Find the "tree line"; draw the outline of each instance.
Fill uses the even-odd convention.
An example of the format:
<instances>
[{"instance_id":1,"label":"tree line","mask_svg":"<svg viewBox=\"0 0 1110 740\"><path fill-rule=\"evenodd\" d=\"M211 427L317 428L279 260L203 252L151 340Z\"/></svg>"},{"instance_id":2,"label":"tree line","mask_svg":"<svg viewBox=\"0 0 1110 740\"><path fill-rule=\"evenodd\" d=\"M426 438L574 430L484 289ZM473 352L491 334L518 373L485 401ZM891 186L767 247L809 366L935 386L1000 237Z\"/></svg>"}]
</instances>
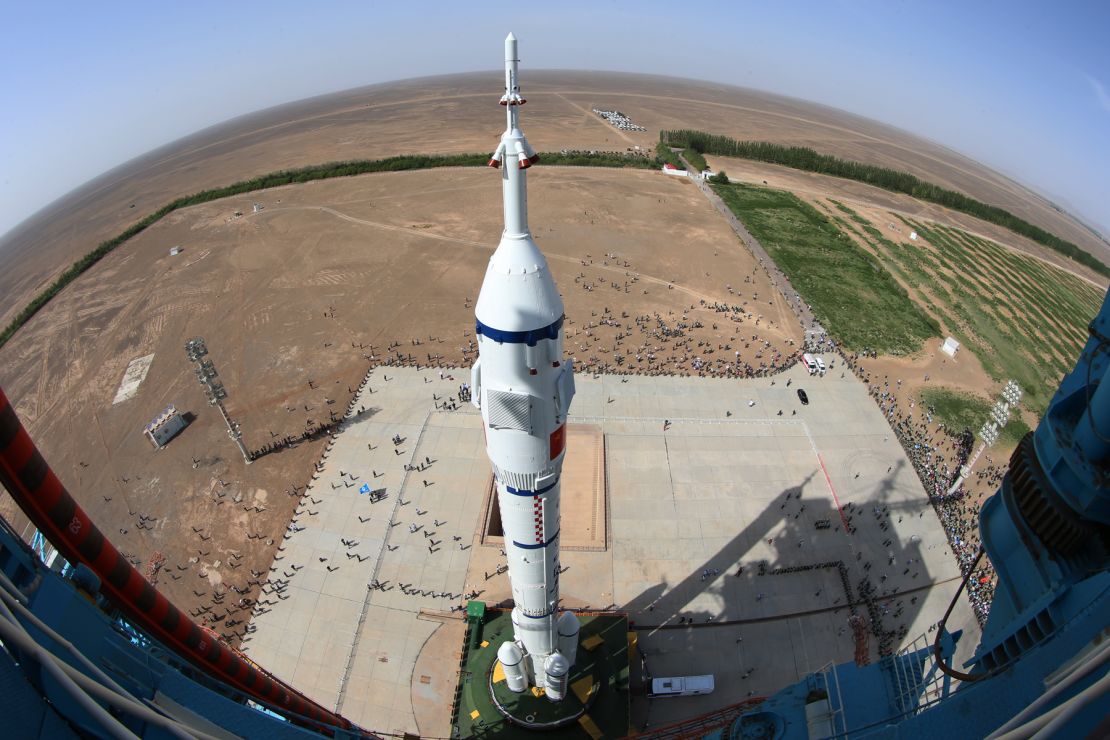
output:
<instances>
[{"instance_id":1,"label":"tree line","mask_svg":"<svg viewBox=\"0 0 1110 740\"><path fill-rule=\"evenodd\" d=\"M0 348L37 312L65 287L115 249L154 224L170 213L179 209L228 197L290 184L371 173L425 169L440 167L485 166L489 160L488 154L456 154L452 155L402 155L383 159L336 162L278 171L228 185L209 189L178 198L138 221L116 236L104 241L68 268L18 312L0 333ZM662 163L656 159L617 152L540 153L542 163L564 166L583 166L656 168Z\"/></svg>"},{"instance_id":2,"label":"tree line","mask_svg":"<svg viewBox=\"0 0 1110 740\"><path fill-rule=\"evenodd\" d=\"M738 141L729 137L687 129L681 130L664 130L659 133L661 144L714 155L744 158L857 181L940 205L1006 228L1066 256L1104 276L1110 277L1110 267L1076 245L1024 220L1002 208L981 202L966 195L922 180L911 174L819 153L807 147L789 146L757 141Z\"/></svg>"}]
</instances>

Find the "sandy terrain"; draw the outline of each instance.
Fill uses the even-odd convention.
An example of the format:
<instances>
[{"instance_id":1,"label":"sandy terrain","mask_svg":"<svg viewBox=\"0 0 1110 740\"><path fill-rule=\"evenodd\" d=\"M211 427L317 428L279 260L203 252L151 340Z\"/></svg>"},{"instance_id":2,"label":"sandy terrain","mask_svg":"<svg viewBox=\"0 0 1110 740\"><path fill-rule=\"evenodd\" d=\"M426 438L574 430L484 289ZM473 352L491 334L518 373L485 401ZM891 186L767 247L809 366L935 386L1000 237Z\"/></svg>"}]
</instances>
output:
<instances>
[{"instance_id":1,"label":"sandy terrain","mask_svg":"<svg viewBox=\"0 0 1110 740\"><path fill-rule=\"evenodd\" d=\"M0 321L4 323L66 265L174 197L279 169L345 159L382 157L409 152L463 152L492 150L501 124L491 104L501 87L499 72L422 79L367 87L301 101L229 121L163 147L117 168L53 204L0 240ZM904 170L1008 209L1107 260L1110 248L1079 224L1016 183L952 151L906 133L834 109L756 91L679 79L607 73L529 71L526 86L529 100L525 120L530 141L538 150L579 149L622 149L636 145L654 147L660 128L692 127L737 137L811 146L823 152ZM594 106L618 108L650 130L639 134L618 132L589 111Z\"/></svg>"},{"instance_id":2,"label":"sandy terrain","mask_svg":"<svg viewBox=\"0 0 1110 740\"><path fill-rule=\"evenodd\" d=\"M281 448L245 468L216 413L206 405L182 346L186 338L203 336L229 395L227 405L251 449L300 435L342 415L356 385L371 364L401 358L410 363L470 364L474 300L501 227L500 176L489 169L465 168L373 175L294 186L181 210L120 248L75 282L0 350L0 381L48 459L97 521L118 520L107 532L142 564L159 549L173 574L160 583L182 608L201 607L213 595L200 579L253 590L251 571L265 570L296 503L294 486L304 485L322 441ZM530 179L531 223L566 299L569 350L583 371L615 365L618 353L630 371L706 374L715 361L768 366L793 354L801 329L751 257L692 184L651 171L537 167ZM143 426L169 403L198 418L164 450L155 453L142 434ZM150 369L133 398L112 404L129 362L153 353ZM3 513L21 529L24 521L5 498ZM745 307L743 311L720 314L701 302ZM241 553L240 567L227 562L232 552ZM152 530L139 517L158 517ZM185 248L177 257L167 252L174 244Z\"/></svg>"}]
</instances>

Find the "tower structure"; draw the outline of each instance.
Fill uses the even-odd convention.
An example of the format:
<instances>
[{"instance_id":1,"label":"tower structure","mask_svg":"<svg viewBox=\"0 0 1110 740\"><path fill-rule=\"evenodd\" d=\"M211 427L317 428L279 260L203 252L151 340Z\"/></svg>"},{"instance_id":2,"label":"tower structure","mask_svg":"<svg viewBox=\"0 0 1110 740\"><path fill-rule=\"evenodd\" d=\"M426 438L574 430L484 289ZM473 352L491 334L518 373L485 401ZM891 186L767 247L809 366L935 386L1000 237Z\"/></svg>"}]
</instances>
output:
<instances>
[{"instance_id":1,"label":"tower structure","mask_svg":"<svg viewBox=\"0 0 1110 740\"><path fill-rule=\"evenodd\" d=\"M519 88L517 40L511 32L505 41L505 92L499 103L506 107L507 126L488 166L502 170L504 227L500 243L490 260L475 308L478 358L472 369L472 403L482 411L487 453L492 464L504 534L509 576L515 605L512 614L515 639L500 646L498 653L510 688L521 693L530 685L544 688L548 698L558 702L565 695L567 676L575 660L578 638L578 620L572 612L557 613L559 594L560 475L565 452L567 414L575 391L572 362L563 357L564 307L545 260L529 230L527 218L526 170L539 160L519 127L519 109L525 102Z\"/></svg>"}]
</instances>

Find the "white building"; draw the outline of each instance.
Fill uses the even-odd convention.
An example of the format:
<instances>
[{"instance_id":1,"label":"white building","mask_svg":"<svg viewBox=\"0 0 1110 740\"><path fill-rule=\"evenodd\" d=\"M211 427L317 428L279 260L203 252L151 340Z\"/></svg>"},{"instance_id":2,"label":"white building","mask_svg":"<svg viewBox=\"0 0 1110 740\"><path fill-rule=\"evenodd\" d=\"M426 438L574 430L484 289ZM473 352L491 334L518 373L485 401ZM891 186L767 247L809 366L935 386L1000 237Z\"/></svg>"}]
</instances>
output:
<instances>
[{"instance_id":1,"label":"white building","mask_svg":"<svg viewBox=\"0 0 1110 740\"><path fill-rule=\"evenodd\" d=\"M145 427L144 432L155 448L162 448L187 425L185 420L177 411L174 405L170 405Z\"/></svg>"}]
</instances>

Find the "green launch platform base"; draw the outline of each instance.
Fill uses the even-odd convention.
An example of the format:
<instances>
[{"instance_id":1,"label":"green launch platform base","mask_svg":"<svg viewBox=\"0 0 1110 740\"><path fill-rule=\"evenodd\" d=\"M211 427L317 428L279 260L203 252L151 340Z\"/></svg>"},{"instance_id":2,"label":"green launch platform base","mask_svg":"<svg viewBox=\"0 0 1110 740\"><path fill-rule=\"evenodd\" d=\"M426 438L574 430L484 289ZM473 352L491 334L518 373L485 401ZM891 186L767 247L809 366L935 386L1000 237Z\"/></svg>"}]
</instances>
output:
<instances>
[{"instance_id":1,"label":"green launch platform base","mask_svg":"<svg viewBox=\"0 0 1110 740\"><path fill-rule=\"evenodd\" d=\"M627 615L615 613L578 613L581 625L578 653L569 677L567 696L560 702L551 702L541 692L538 696L530 689L520 694L510 691L497 661L497 649L514 635L509 610L485 609L472 602L472 608L468 608L468 625L452 722L453 738L515 738L541 733L548 738L584 740L626 736L629 731L629 628Z\"/></svg>"}]
</instances>

